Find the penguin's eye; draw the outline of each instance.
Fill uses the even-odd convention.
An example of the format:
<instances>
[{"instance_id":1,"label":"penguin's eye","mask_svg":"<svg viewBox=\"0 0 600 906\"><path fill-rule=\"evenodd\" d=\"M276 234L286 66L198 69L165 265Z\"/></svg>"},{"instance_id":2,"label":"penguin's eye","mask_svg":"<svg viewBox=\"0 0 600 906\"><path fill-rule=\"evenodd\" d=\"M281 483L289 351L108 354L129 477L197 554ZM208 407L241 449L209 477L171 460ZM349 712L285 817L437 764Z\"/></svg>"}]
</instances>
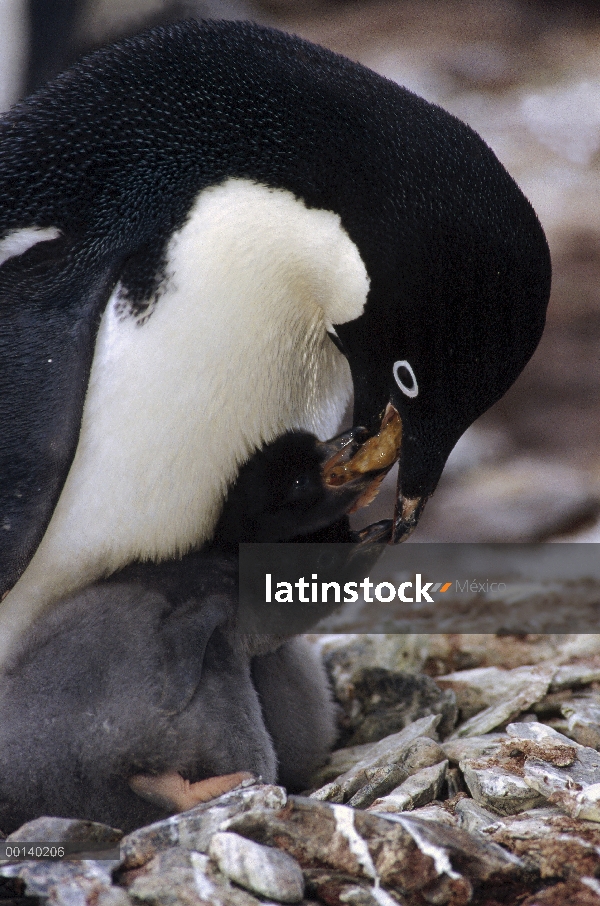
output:
<instances>
[{"instance_id":1,"label":"penguin's eye","mask_svg":"<svg viewBox=\"0 0 600 906\"><path fill-rule=\"evenodd\" d=\"M311 483L310 479L308 475L302 475L294 480L292 487L292 493L301 493L306 490L307 490Z\"/></svg>"},{"instance_id":2,"label":"penguin's eye","mask_svg":"<svg viewBox=\"0 0 600 906\"><path fill-rule=\"evenodd\" d=\"M412 368L408 361L402 360L394 363L393 369L394 377L399 388L408 397L413 398L417 396L419 391L416 377Z\"/></svg>"},{"instance_id":3,"label":"penguin's eye","mask_svg":"<svg viewBox=\"0 0 600 906\"><path fill-rule=\"evenodd\" d=\"M305 505L309 503L318 496L320 485L319 481L315 477L308 474L299 475L292 483L287 494L287 500L289 504L294 505L300 504Z\"/></svg>"}]
</instances>

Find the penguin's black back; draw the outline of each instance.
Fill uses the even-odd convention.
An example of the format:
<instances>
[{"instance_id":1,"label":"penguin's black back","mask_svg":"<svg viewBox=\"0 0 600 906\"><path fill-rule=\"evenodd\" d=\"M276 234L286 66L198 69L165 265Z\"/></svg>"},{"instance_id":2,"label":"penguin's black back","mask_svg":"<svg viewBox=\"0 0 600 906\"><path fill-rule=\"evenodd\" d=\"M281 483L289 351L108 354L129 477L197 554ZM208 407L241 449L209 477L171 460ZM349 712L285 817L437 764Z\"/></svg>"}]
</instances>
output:
<instances>
[{"instance_id":1,"label":"penguin's black back","mask_svg":"<svg viewBox=\"0 0 600 906\"><path fill-rule=\"evenodd\" d=\"M248 23L228 22L199 24L192 21L156 29L94 53L12 110L0 126L0 191L13 202L0 213L0 232L22 224L58 227L71 237L85 231L88 260L136 249L123 279L131 294L145 295L149 260L158 268L165 241L183 221L199 189L233 176L256 180L273 187L290 189L311 206L338 211L351 238L360 236L359 246L371 277L380 272L382 240L398 256L390 255L389 274L417 242L427 247L427 236L414 236L415 224L434 235L447 228L454 246L457 232L475 244L481 231L481 243L519 248L519 232L527 234L536 217L490 150L474 132L452 116L355 63L294 37ZM381 236L382 225L394 223L394 236ZM470 255L472 268L477 266L476 255ZM489 205L473 202L488 197Z\"/></svg>"}]
</instances>

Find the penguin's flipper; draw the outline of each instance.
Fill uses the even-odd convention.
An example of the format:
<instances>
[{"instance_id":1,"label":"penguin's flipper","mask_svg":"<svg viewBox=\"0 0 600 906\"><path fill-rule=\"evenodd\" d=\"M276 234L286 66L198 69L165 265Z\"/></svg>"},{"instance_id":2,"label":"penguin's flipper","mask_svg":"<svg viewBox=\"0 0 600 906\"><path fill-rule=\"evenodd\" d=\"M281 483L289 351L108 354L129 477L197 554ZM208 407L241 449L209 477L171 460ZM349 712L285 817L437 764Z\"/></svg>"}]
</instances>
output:
<instances>
[{"instance_id":1,"label":"penguin's flipper","mask_svg":"<svg viewBox=\"0 0 600 906\"><path fill-rule=\"evenodd\" d=\"M248 772L239 772L231 774L212 777L193 783L186 779L176 772L168 772L158 776L143 774L134 775L128 782L131 789L139 796L157 806L172 811L178 812L185 811L199 804L210 801L236 788L246 780L253 779L253 775Z\"/></svg>"},{"instance_id":2,"label":"penguin's flipper","mask_svg":"<svg viewBox=\"0 0 600 906\"><path fill-rule=\"evenodd\" d=\"M199 605L196 598L192 598L167 617L161 629L161 652L163 668L162 679L162 692L159 706L162 711L170 715L180 714L189 705L197 690L202 676L206 646L216 628L223 625L232 615L231 599L225 595L214 594L203 600Z\"/></svg>"},{"instance_id":3,"label":"penguin's flipper","mask_svg":"<svg viewBox=\"0 0 600 906\"><path fill-rule=\"evenodd\" d=\"M55 228L35 229L16 230L0 241L0 476L0 598L14 585L32 557L45 531L67 476L76 448L100 315L109 298L113 281L109 267L73 262L70 243Z\"/></svg>"}]
</instances>

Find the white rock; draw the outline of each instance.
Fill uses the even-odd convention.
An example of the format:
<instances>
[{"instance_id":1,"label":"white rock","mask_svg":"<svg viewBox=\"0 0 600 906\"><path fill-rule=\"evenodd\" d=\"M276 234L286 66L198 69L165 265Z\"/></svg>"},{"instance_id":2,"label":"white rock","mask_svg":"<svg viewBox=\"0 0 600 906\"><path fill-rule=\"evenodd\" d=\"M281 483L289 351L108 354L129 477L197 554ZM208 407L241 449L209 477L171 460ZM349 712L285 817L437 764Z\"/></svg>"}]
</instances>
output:
<instances>
[{"instance_id":1,"label":"white rock","mask_svg":"<svg viewBox=\"0 0 600 906\"><path fill-rule=\"evenodd\" d=\"M531 757L537 757L558 767L565 767L574 763L577 758L577 753L582 747L554 729L536 721L529 721L516 724L508 724L507 729L508 741L504 747Z\"/></svg>"},{"instance_id":2,"label":"white rock","mask_svg":"<svg viewBox=\"0 0 600 906\"><path fill-rule=\"evenodd\" d=\"M469 790L476 801L485 807L490 807L504 815L511 815L534 807L543 802L543 797L527 782L523 778L500 767L476 767L466 762L461 762L460 766Z\"/></svg>"},{"instance_id":3,"label":"white rock","mask_svg":"<svg viewBox=\"0 0 600 906\"><path fill-rule=\"evenodd\" d=\"M573 817L600 822L600 754L591 748L580 747L577 752L577 760L568 767L556 767L537 758L529 758L525 760L524 777L526 783L546 797L552 797L552 801Z\"/></svg>"},{"instance_id":4,"label":"white rock","mask_svg":"<svg viewBox=\"0 0 600 906\"><path fill-rule=\"evenodd\" d=\"M550 691L559 691L577 686L588 685L594 682L600 681L600 666L596 663L589 663L584 661L583 663L569 664L559 666L553 679L550 687Z\"/></svg>"},{"instance_id":5,"label":"white rock","mask_svg":"<svg viewBox=\"0 0 600 906\"><path fill-rule=\"evenodd\" d=\"M217 863L219 870L231 880L243 887L259 895L284 903L299 903L304 897L304 881L302 871L295 859L285 853L267 846L262 845L230 832L219 832L214 835L209 846L209 855Z\"/></svg>"},{"instance_id":6,"label":"white rock","mask_svg":"<svg viewBox=\"0 0 600 906\"><path fill-rule=\"evenodd\" d=\"M458 819L458 826L463 829L470 832L477 832L481 833L491 828L502 826L503 821L501 817L485 808L473 799L464 798L459 800L456 804L455 809L455 813Z\"/></svg>"},{"instance_id":7,"label":"white rock","mask_svg":"<svg viewBox=\"0 0 600 906\"><path fill-rule=\"evenodd\" d=\"M457 739L462 737L483 735L528 709L545 695L548 689L556 668L539 666L521 670L523 682L520 690L514 694L510 692L497 703L492 705L465 722L452 734L451 739Z\"/></svg>"},{"instance_id":8,"label":"white rock","mask_svg":"<svg viewBox=\"0 0 600 906\"><path fill-rule=\"evenodd\" d=\"M589 695L576 697L561 704L561 711L568 721L569 732L580 744L600 750L600 701L597 695Z\"/></svg>"},{"instance_id":9,"label":"white rock","mask_svg":"<svg viewBox=\"0 0 600 906\"><path fill-rule=\"evenodd\" d=\"M531 681L531 667L525 667L507 670L493 666L470 669L436 677L436 683L443 689L452 689L455 693L459 709L464 720L469 719L486 708L519 693L528 688Z\"/></svg>"},{"instance_id":10,"label":"white rock","mask_svg":"<svg viewBox=\"0 0 600 906\"><path fill-rule=\"evenodd\" d=\"M351 768L332 782L311 794L311 798L334 802L342 802L352 796L369 781L368 773L378 768L396 764L402 764L413 755L418 756L412 771L424 766L419 754L420 746L414 746L415 742L423 736L430 741L437 737L436 728L441 719L441 715L431 715L413 722L402 730L366 747L362 758ZM435 752L426 764L436 763L443 760L443 751L436 744ZM412 773L411 765L407 765L407 774ZM429 751L431 747L425 746Z\"/></svg>"},{"instance_id":11,"label":"white rock","mask_svg":"<svg viewBox=\"0 0 600 906\"><path fill-rule=\"evenodd\" d=\"M445 777L448 761L446 760L421 770L410 777L388 795L375 800L368 810L383 813L408 811L429 803L439 795Z\"/></svg>"},{"instance_id":12,"label":"white rock","mask_svg":"<svg viewBox=\"0 0 600 906\"><path fill-rule=\"evenodd\" d=\"M412 816L436 823L456 827L460 824L455 816L439 802L432 802L431 804L415 809L411 813Z\"/></svg>"},{"instance_id":13,"label":"white rock","mask_svg":"<svg viewBox=\"0 0 600 906\"><path fill-rule=\"evenodd\" d=\"M464 760L498 755L502 748L502 742L507 739L506 734L502 733L490 733L484 735L446 740L441 743L442 748L451 763L457 764Z\"/></svg>"},{"instance_id":14,"label":"white rock","mask_svg":"<svg viewBox=\"0 0 600 906\"><path fill-rule=\"evenodd\" d=\"M548 743L562 744L574 748L578 748L578 744L569 738L547 725L534 721L529 721L509 724L506 729L507 735L512 739L530 740L542 745Z\"/></svg>"}]
</instances>

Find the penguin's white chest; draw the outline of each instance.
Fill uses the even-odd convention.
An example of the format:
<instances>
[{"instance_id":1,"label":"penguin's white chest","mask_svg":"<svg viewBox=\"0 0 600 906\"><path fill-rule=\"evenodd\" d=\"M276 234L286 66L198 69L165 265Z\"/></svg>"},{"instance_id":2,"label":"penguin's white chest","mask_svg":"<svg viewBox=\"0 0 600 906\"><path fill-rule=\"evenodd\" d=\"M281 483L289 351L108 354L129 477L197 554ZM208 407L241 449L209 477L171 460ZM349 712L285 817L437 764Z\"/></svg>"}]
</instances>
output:
<instances>
[{"instance_id":1,"label":"penguin's white chest","mask_svg":"<svg viewBox=\"0 0 600 906\"><path fill-rule=\"evenodd\" d=\"M75 458L46 534L26 572L4 603L37 608L135 559L161 559L182 554L211 537L226 490L251 452L290 428L305 428L323 439L335 433L351 391L350 367L326 334L332 325L360 317L366 301L369 280L357 249L333 212L307 209L293 194L234 178L199 194L183 227L172 237L167 252L166 277L146 319L130 314L121 286L117 286L108 304L99 329Z\"/></svg>"}]
</instances>

